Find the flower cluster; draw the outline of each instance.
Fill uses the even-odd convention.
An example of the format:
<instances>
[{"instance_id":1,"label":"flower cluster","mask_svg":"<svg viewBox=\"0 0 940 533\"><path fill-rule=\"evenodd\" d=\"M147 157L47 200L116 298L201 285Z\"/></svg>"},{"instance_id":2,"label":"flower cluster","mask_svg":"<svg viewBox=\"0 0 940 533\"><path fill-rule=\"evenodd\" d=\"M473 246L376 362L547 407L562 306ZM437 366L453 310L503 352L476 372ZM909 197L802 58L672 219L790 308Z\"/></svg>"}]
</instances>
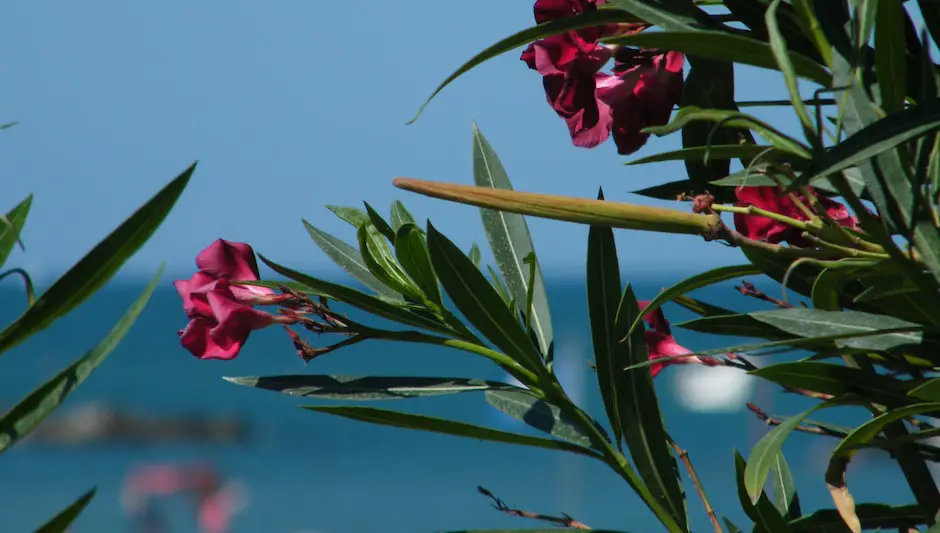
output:
<instances>
[{"instance_id":1,"label":"flower cluster","mask_svg":"<svg viewBox=\"0 0 940 533\"><path fill-rule=\"evenodd\" d=\"M566 123L575 146L593 148L604 142L612 135L619 154L625 155L635 152L645 144L649 135L641 129L668 123L672 108L680 101L683 85L682 70L685 57L680 53L600 45L600 38L639 32L647 28L647 24L638 23L587 28L549 37L531 44L520 57L529 67L543 76L543 85L549 104ZM534 9L536 22L540 23L596 10L605 0L537 0ZM611 74L599 72L612 57L615 63Z\"/></svg>"},{"instance_id":2,"label":"flower cluster","mask_svg":"<svg viewBox=\"0 0 940 533\"><path fill-rule=\"evenodd\" d=\"M289 296L276 294L273 290L265 287L233 284L232 281L255 281L259 279L258 267L252 248L244 243L235 243L219 239L214 242L197 256L196 264L199 269L190 279L174 281L174 285L183 301L184 310L190 321L184 330L180 330L181 344L199 359L220 359L227 360L235 358L251 332L277 323L294 323L296 317L274 315L254 309L254 305L272 305L283 301Z\"/></svg>"}]
</instances>

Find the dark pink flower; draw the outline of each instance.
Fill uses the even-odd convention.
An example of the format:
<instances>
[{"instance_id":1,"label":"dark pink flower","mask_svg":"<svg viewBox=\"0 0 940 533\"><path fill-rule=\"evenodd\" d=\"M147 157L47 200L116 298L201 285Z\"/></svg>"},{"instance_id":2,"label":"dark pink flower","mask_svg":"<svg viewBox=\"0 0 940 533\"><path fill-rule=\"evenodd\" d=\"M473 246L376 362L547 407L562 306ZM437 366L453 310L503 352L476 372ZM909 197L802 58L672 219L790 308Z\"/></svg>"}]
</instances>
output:
<instances>
[{"instance_id":1,"label":"dark pink flower","mask_svg":"<svg viewBox=\"0 0 940 533\"><path fill-rule=\"evenodd\" d=\"M660 52L622 48L615 56L614 74L597 83L597 100L610 108L613 138L620 155L627 155L639 150L647 141L650 134L640 131L646 127L659 126L668 123L673 107L678 104L682 95L684 54L677 52Z\"/></svg>"},{"instance_id":2,"label":"dark pink flower","mask_svg":"<svg viewBox=\"0 0 940 533\"><path fill-rule=\"evenodd\" d=\"M604 36L634 33L647 29L648 23L605 25L549 37L530 44L520 57L528 66L543 75L543 85L549 105L565 121L574 146L594 148L608 139L612 132L620 154L630 154L646 143L648 135L640 132L642 128L666 123L673 107L681 97L683 55L675 52L661 53L623 49L618 53L613 75L599 72L614 54L611 49L598 43L598 39ZM538 23L574 16L595 10L607 0L536 0L535 17Z\"/></svg>"},{"instance_id":3,"label":"dark pink flower","mask_svg":"<svg viewBox=\"0 0 940 533\"><path fill-rule=\"evenodd\" d=\"M253 305L264 304L274 296L274 291L265 287L234 285L230 281L254 281L259 279L258 269L253 250L246 243L235 243L218 239L197 256L196 263L199 270L188 280L176 280L174 284L183 302L184 310L191 322L180 332L181 344L199 359L219 359L228 360L236 357L252 330L264 328L278 321L279 317L254 309Z\"/></svg>"},{"instance_id":4,"label":"dark pink flower","mask_svg":"<svg viewBox=\"0 0 940 533\"><path fill-rule=\"evenodd\" d=\"M734 213L734 223L737 231L749 238L775 244L786 242L798 246L805 246L809 244L801 236L802 231L787 224L763 216ZM741 207L753 205L758 208L802 221L807 221L808 217L796 205L788 194L784 194L778 186L762 186L748 187L740 186L735 189L738 200L735 205ZM829 217L842 226L855 230L859 229L857 218L851 215L843 204L820 195L811 189L812 193L825 209ZM799 201L808 206L807 198L798 194Z\"/></svg>"},{"instance_id":5,"label":"dark pink flower","mask_svg":"<svg viewBox=\"0 0 940 533\"><path fill-rule=\"evenodd\" d=\"M649 327L645 332L646 341L650 361L666 357L680 356L693 353L689 350L678 344L672 335L670 325L660 307L654 311L644 315L644 320ZM654 378L662 371L665 366L676 364L704 364L713 367L719 363L713 358L700 358L696 356L668 360L651 365L651 373ZM641 313L648 305L649 301L637 301Z\"/></svg>"}]
</instances>

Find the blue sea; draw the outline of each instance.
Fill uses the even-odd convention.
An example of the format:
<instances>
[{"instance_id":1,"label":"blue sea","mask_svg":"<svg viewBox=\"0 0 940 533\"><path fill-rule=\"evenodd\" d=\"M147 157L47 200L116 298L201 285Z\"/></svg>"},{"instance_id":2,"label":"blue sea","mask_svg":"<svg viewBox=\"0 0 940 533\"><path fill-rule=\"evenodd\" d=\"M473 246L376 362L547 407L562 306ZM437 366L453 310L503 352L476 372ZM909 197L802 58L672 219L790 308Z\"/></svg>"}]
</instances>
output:
<instances>
[{"instance_id":1,"label":"blue sea","mask_svg":"<svg viewBox=\"0 0 940 533\"><path fill-rule=\"evenodd\" d=\"M368 342L326 355L305 366L280 328L256 332L236 361L198 361L179 346L177 332L187 321L168 277L119 349L61 406L58 416L96 401L142 416L226 416L243 418L252 430L249 440L225 445L100 443L77 447L25 442L0 457L0 531L29 532L94 485L99 492L70 531L77 533L133 533L118 501L122 479L137 464L170 461L207 461L248 488L248 503L235 518L232 533L415 533L460 530L552 527L541 523L500 513L475 489L481 484L514 507L546 514L567 514L593 527L635 532L660 531L651 513L618 477L595 461L558 452L363 424L297 408L314 401L229 384L221 377L308 373L449 376L506 379L501 371L467 353L417 345ZM688 451L716 511L749 530L739 506L733 476L733 449L746 454L767 429L742 403L751 400L770 414L793 415L812 403L759 382L739 404L720 412L699 412L678 401L688 373L704 368L670 367L655 380L669 432ZM143 289L143 283L113 282L72 314L0 359L0 409L5 409L96 344ZM593 372L588 367L592 352L582 279L551 279L547 281L554 323L558 372L573 398L601 421L604 417ZM800 492L804 513L832 506L822 477L834 439L796 433L784 448ZM369 404L534 434L540 434L488 406L479 392L460 395ZM857 502L905 503L912 498L900 475L883 455L862 453L852 462L847 480ZM159 502L175 533L196 532L192 503L181 495ZM730 283L692 294L722 306L753 310L763 304L739 295ZM690 348L712 348L744 341L674 329L678 342ZM4 305L0 316L5 324L22 310L22 292L10 281L0 291ZM679 279L630 279L640 299L649 298ZM693 488L685 484L694 531L712 530ZM847 408L819 417L834 423L859 423L866 413ZM673 324L693 317L673 304L665 309ZM758 288L778 291L769 281Z\"/></svg>"}]
</instances>

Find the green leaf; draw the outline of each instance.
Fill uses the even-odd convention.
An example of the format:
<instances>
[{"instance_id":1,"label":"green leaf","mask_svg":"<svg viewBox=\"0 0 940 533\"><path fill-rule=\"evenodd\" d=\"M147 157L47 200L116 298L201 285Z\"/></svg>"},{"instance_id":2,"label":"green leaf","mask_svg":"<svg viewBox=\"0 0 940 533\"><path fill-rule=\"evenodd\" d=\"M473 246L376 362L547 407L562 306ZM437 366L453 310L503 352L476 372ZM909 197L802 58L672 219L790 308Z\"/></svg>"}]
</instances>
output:
<instances>
[{"instance_id":1,"label":"green leaf","mask_svg":"<svg viewBox=\"0 0 940 533\"><path fill-rule=\"evenodd\" d=\"M270 268L277 273L296 281L310 289L316 294L344 303L380 317L400 323L433 331L454 335L454 331L439 321L432 320L416 313L401 305L396 305L353 289L314 278L280 265L271 261L259 254L259 258Z\"/></svg>"},{"instance_id":2,"label":"green leaf","mask_svg":"<svg viewBox=\"0 0 940 533\"><path fill-rule=\"evenodd\" d=\"M774 186L778 184L765 172L757 172L765 169L767 165L757 164L752 168L747 168L717 180L712 181L711 184L726 187L749 186ZM852 191L856 194L861 194L865 187L865 182L856 168L848 169L843 173ZM812 186L835 195L839 192L827 177L814 179Z\"/></svg>"},{"instance_id":3,"label":"green leaf","mask_svg":"<svg viewBox=\"0 0 940 533\"><path fill-rule=\"evenodd\" d=\"M641 20L657 26L667 31L691 31L702 28L696 18L706 14L690 2L651 2L647 0L611 0L603 9L617 8L626 11Z\"/></svg>"},{"instance_id":4,"label":"green leaf","mask_svg":"<svg viewBox=\"0 0 940 533\"><path fill-rule=\"evenodd\" d=\"M763 493L764 487L771 470L777 463L777 458L782 452L782 446L791 433L810 415L818 409L832 406L835 402L826 402L818 404L796 416L791 416L778 425L767 432L755 445L751 452L744 472L743 481L746 492L752 503L756 504L758 499Z\"/></svg>"},{"instance_id":5,"label":"green leaf","mask_svg":"<svg viewBox=\"0 0 940 533\"><path fill-rule=\"evenodd\" d=\"M478 270L481 266L482 254L480 248L474 241L468 254L468 257L474 265Z\"/></svg>"},{"instance_id":6,"label":"green leaf","mask_svg":"<svg viewBox=\"0 0 940 533\"><path fill-rule=\"evenodd\" d=\"M499 382L474 379L443 377L406 377L384 376L330 375L302 375L265 376L261 377L228 377L222 378L235 384L304 397L335 400L367 401L390 400L455 394L467 392L493 390L520 390L515 386Z\"/></svg>"},{"instance_id":7,"label":"green leaf","mask_svg":"<svg viewBox=\"0 0 940 533\"><path fill-rule=\"evenodd\" d=\"M616 329L616 320L622 293L618 258L612 229L591 225L588 238L587 273L587 297L596 371L599 387L616 445L622 449L622 424L619 402L622 401L618 392L618 385L625 376L622 369L628 366L629 354L625 345L620 343Z\"/></svg>"},{"instance_id":8,"label":"green leaf","mask_svg":"<svg viewBox=\"0 0 940 533\"><path fill-rule=\"evenodd\" d=\"M31 393L0 418L0 452L4 451L29 434L55 409L65 401L72 392L110 355L127 333L147 304L162 274L162 266L143 292L111 330L94 348Z\"/></svg>"},{"instance_id":9,"label":"green leaf","mask_svg":"<svg viewBox=\"0 0 940 533\"><path fill-rule=\"evenodd\" d=\"M650 372L644 371L632 371L621 377L618 383L618 405L623 434L633 460L639 473L656 499L664 503L672 516L684 530L688 520L686 512L685 497L681 487L678 466L670 445ZM638 328L630 335L626 335L628 325L641 315L632 289L628 283L619 305L616 317L615 337L626 336L626 343L619 344L625 352L617 360L626 360L628 365L649 361L649 354L644 330Z\"/></svg>"},{"instance_id":10,"label":"green leaf","mask_svg":"<svg viewBox=\"0 0 940 533\"><path fill-rule=\"evenodd\" d=\"M541 354L548 354L553 341L553 332L547 294L540 266L537 261L533 295L527 295L530 267L524 263L528 254L536 254L524 215L482 208L480 212L488 242L509 294L519 303L527 302L531 296L532 308L524 311L531 319L531 326L537 337ZM477 186L497 189L512 190L509 178L495 151L474 123L473 132L473 165L474 181Z\"/></svg>"},{"instance_id":11,"label":"green leaf","mask_svg":"<svg viewBox=\"0 0 940 533\"><path fill-rule=\"evenodd\" d=\"M394 242L395 234L388 222L376 211L367 202L363 202L370 221L375 228L390 242Z\"/></svg>"},{"instance_id":12,"label":"green leaf","mask_svg":"<svg viewBox=\"0 0 940 533\"><path fill-rule=\"evenodd\" d=\"M591 447L591 440L557 406L548 403L544 400L537 397L527 390L517 388L516 390L489 390L485 392L485 397L488 404L498 410L534 428L547 433L557 438L585 447Z\"/></svg>"},{"instance_id":13,"label":"green leaf","mask_svg":"<svg viewBox=\"0 0 940 533\"><path fill-rule=\"evenodd\" d=\"M635 165L678 160L689 161L701 161L743 158L754 158L758 156L765 158L783 157L786 153L768 145L746 144L732 144L726 145L698 146L655 154L625 163L627 165Z\"/></svg>"},{"instance_id":14,"label":"green leaf","mask_svg":"<svg viewBox=\"0 0 940 533\"><path fill-rule=\"evenodd\" d=\"M905 328L918 329L919 325L884 315L878 315L856 311L831 311L803 308L790 308L748 313L752 318L775 327L793 335L807 338L858 333L874 333L879 331ZM882 351L910 345L920 345L924 335L917 330L905 333L888 333L841 341L836 344L859 349Z\"/></svg>"},{"instance_id":15,"label":"green leaf","mask_svg":"<svg viewBox=\"0 0 940 533\"><path fill-rule=\"evenodd\" d=\"M458 78L472 69L490 59L534 41L553 35L559 34L578 29L627 22L636 22L636 17L623 11L606 9L581 14L577 16L552 20L521 31L499 41L473 56L445 79L432 93L421 106L413 118L406 123L413 124L419 117L432 100L446 87Z\"/></svg>"},{"instance_id":16,"label":"green leaf","mask_svg":"<svg viewBox=\"0 0 940 533\"><path fill-rule=\"evenodd\" d=\"M417 226L409 222L400 226L396 233L395 246L396 257L406 272L417 284L426 298L436 307L442 309L443 302L437 277L432 267L425 235Z\"/></svg>"},{"instance_id":17,"label":"green leaf","mask_svg":"<svg viewBox=\"0 0 940 533\"><path fill-rule=\"evenodd\" d=\"M797 78L800 72L800 64L796 59L804 59L808 61L813 61L801 56L794 57L792 52L788 51L786 41L781 31L777 18L777 12L782 0L773 0L767 10L765 18L772 53L779 70L783 73L785 82L794 111L799 118L808 141L815 144L819 142L816 138L817 134L812 120L809 115L801 96ZM827 73L827 78L821 81L816 79L825 88L831 87L832 81ZM821 66L813 62L819 69L824 71Z\"/></svg>"},{"instance_id":18,"label":"green leaf","mask_svg":"<svg viewBox=\"0 0 940 533\"><path fill-rule=\"evenodd\" d=\"M741 505L745 513L756 525L755 531L763 533L787 533L791 531L787 522L780 514L765 494L761 492L757 501L753 503L745 488L744 475L748 464L736 449L734 455L738 497Z\"/></svg>"},{"instance_id":19,"label":"green leaf","mask_svg":"<svg viewBox=\"0 0 940 533\"><path fill-rule=\"evenodd\" d=\"M313 226L307 221L302 219L305 228L310 236L321 250L335 263L355 278L378 294L394 299L401 299L401 295L388 287L371 273L365 264L358 249L331 235Z\"/></svg>"},{"instance_id":20,"label":"green leaf","mask_svg":"<svg viewBox=\"0 0 940 533\"><path fill-rule=\"evenodd\" d=\"M881 94L881 106L888 115L901 111L904 107L907 90L907 74L906 70L907 58L904 23L905 9L901 2L883 1L877 3L877 23L875 27L875 64L878 77L878 84Z\"/></svg>"},{"instance_id":21,"label":"green leaf","mask_svg":"<svg viewBox=\"0 0 940 533\"><path fill-rule=\"evenodd\" d=\"M657 295L654 299L650 301L644 309L643 314L636 317L633 323L629 325L628 334L633 332L643 322L643 315L656 311L663 305L678 296L695 290L732 279L754 274L761 274L759 268L749 265L740 265L721 267L696 275L681 281Z\"/></svg>"},{"instance_id":22,"label":"green leaf","mask_svg":"<svg viewBox=\"0 0 940 533\"><path fill-rule=\"evenodd\" d=\"M672 50L707 58L726 61L780 71L770 44L739 34L705 30L689 31L667 31L647 32L604 39L608 43L664 50ZM815 61L799 53L790 51L785 53L787 58L792 62L795 74L802 78L814 81L826 87L831 86L831 77L826 70Z\"/></svg>"},{"instance_id":23,"label":"green leaf","mask_svg":"<svg viewBox=\"0 0 940 533\"><path fill-rule=\"evenodd\" d=\"M396 200L392 203L391 212L391 225L393 230L397 233L402 226L409 223L417 225L413 217L401 201Z\"/></svg>"},{"instance_id":24,"label":"green leaf","mask_svg":"<svg viewBox=\"0 0 940 533\"><path fill-rule=\"evenodd\" d=\"M909 404L911 399L907 396L908 388L906 384L889 376L871 373L855 368L816 361L802 361L777 364L748 372L751 374L786 387L808 390L835 396L855 394L870 401L892 406Z\"/></svg>"},{"instance_id":25,"label":"green leaf","mask_svg":"<svg viewBox=\"0 0 940 533\"><path fill-rule=\"evenodd\" d=\"M874 121L814 159L810 168L799 177L790 188L805 184L819 178L859 164L888 151L901 144L940 130L940 103L933 101L916 105ZM858 98L864 97L864 91L860 88L850 89L850 94ZM857 106L870 105L866 98L866 103L858 103ZM875 112L869 109L870 114Z\"/></svg>"},{"instance_id":26,"label":"green leaf","mask_svg":"<svg viewBox=\"0 0 940 533\"><path fill-rule=\"evenodd\" d=\"M432 264L445 290L461 313L488 339L508 356L530 370L540 372L544 370L538 352L516 318L505 305L502 299L492 286L464 253L442 234L437 231L429 220L427 228L428 242Z\"/></svg>"},{"instance_id":27,"label":"green leaf","mask_svg":"<svg viewBox=\"0 0 940 533\"><path fill-rule=\"evenodd\" d=\"M59 318L77 307L106 283L121 267L149 238L161 224L186 186L196 166L194 162L190 167L172 181L95 247L67 272L52 284L20 318L0 333L0 354L23 342L30 336L43 330Z\"/></svg>"},{"instance_id":28,"label":"green leaf","mask_svg":"<svg viewBox=\"0 0 940 533\"><path fill-rule=\"evenodd\" d=\"M923 523L923 513L917 505L893 506L881 504L864 503L856 505L855 511L859 518L864 529L869 530L886 530L910 526ZM839 513L834 509L823 509L790 523L793 533L843 532L850 533Z\"/></svg>"},{"instance_id":29,"label":"green leaf","mask_svg":"<svg viewBox=\"0 0 940 533\"><path fill-rule=\"evenodd\" d=\"M888 412L868 421L855 429L836 446L832 453L834 459L839 458L847 463L858 451L866 446L882 432L886 426L894 422L916 415L936 415L940 410L940 402L928 402L902 407Z\"/></svg>"},{"instance_id":30,"label":"green leaf","mask_svg":"<svg viewBox=\"0 0 940 533\"><path fill-rule=\"evenodd\" d=\"M597 457L596 453L589 449L563 441L517 434L456 421L369 407L351 406L301 406L305 409L343 417L349 419L387 426L426 431L436 433L482 440L537 447L571 452L592 457Z\"/></svg>"},{"instance_id":31,"label":"green leaf","mask_svg":"<svg viewBox=\"0 0 940 533\"><path fill-rule=\"evenodd\" d=\"M940 378L935 378L927 381L923 384L915 388L908 393L911 396L923 400L931 402L940 402Z\"/></svg>"},{"instance_id":32,"label":"green leaf","mask_svg":"<svg viewBox=\"0 0 940 533\"><path fill-rule=\"evenodd\" d=\"M423 295L420 290L398 262L392 252L383 234L373 224L365 224L358 229L359 250L364 263L372 274L395 291L416 300L421 300Z\"/></svg>"},{"instance_id":33,"label":"green leaf","mask_svg":"<svg viewBox=\"0 0 940 533\"><path fill-rule=\"evenodd\" d=\"M776 457L772 466L771 473L771 481L773 489L774 503L780 514L790 521L800 518L801 514L799 498L792 475L791 471L785 459L782 450Z\"/></svg>"},{"instance_id":34,"label":"green leaf","mask_svg":"<svg viewBox=\"0 0 940 533\"><path fill-rule=\"evenodd\" d=\"M95 487L85 493L69 506L58 513L47 522L38 528L34 533L66 533L69 527L77 518L94 497L97 489Z\"/></svg>"},{"instance_id":35,"label":"green leaf","mask_svg":"<svg viewBox=\"0 0 940 533\"><path fill-rule=\"evenodd\" d=\"M357 229L364 224L370 223L371 221L368 214L364 211L357 208L328 205L326 207L339 218L348 223Z\"/></svg>"},{"instance_id":36,"label":"green leaf","mask_svg":"<svg viewBox=\"0 0 940 533\"><path fill-rule=\"evenodd\" d=\"M702 109L695 106L685 106L676 113L672 121L665 125L645 128L642 131L659 136L667 135L676 131L693 121L704 121L720 123L722 127L739 128L747 128L753 130L763 137L779 150L796 156L802 159L810 159L811 153L809 147L785 134L763 121L751 115L737 111L716 109Z\"/></svg>"},{"instance_id":37,"label":"green leaf","mask_svg":"<svg viewBox=\"0 0 940 533\"><path fill-rule=\"evenodd\" d=\"M719 315L707 316L675 324L676 327L704 333L729 336L763 338L773 340L783 340L796 338L795 337L772 326L758 321L747 314L731 314L729 315Z\"/></svg>"},{"instance_id":38,"label":"green leaf","mask_svg":"<svg viewBox=\"0 0 940 533\"><path fill-rule=\"evenodd\" d=\"M4 265L10 253L20 238L21 233L26 221L32 202L33 196L30 195L6 214L5 219L0 220L0 268Z\"/></svg>"}]
</instances>

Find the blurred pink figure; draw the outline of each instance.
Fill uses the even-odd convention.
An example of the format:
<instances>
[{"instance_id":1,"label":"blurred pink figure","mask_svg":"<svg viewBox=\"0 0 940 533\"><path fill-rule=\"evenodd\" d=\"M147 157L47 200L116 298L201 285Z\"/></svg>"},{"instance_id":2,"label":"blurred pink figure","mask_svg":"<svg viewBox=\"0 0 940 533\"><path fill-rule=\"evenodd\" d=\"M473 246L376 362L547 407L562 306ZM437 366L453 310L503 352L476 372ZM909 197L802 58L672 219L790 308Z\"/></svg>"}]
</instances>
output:
<instances>
[{"instance_id":1,"label":"blurred pink figure","mask_svg":"<svg viewBox=\"0 0 940 533\"><path fill-rule=\"evenodd\" d=\"M122 502L126 513L139 519L140 533L167 533L162 520L153 510L148 501L155 496L165 496L181 492L186 493L194 498L197 505L197 519L202 533L228 533L232 516L244 505L244 490L240 483L234 482L221 483L220 477L214 468L208 465L176 464L155 464L137 468L126 477L122 493Z\"/></svg>"}]
</instances>

